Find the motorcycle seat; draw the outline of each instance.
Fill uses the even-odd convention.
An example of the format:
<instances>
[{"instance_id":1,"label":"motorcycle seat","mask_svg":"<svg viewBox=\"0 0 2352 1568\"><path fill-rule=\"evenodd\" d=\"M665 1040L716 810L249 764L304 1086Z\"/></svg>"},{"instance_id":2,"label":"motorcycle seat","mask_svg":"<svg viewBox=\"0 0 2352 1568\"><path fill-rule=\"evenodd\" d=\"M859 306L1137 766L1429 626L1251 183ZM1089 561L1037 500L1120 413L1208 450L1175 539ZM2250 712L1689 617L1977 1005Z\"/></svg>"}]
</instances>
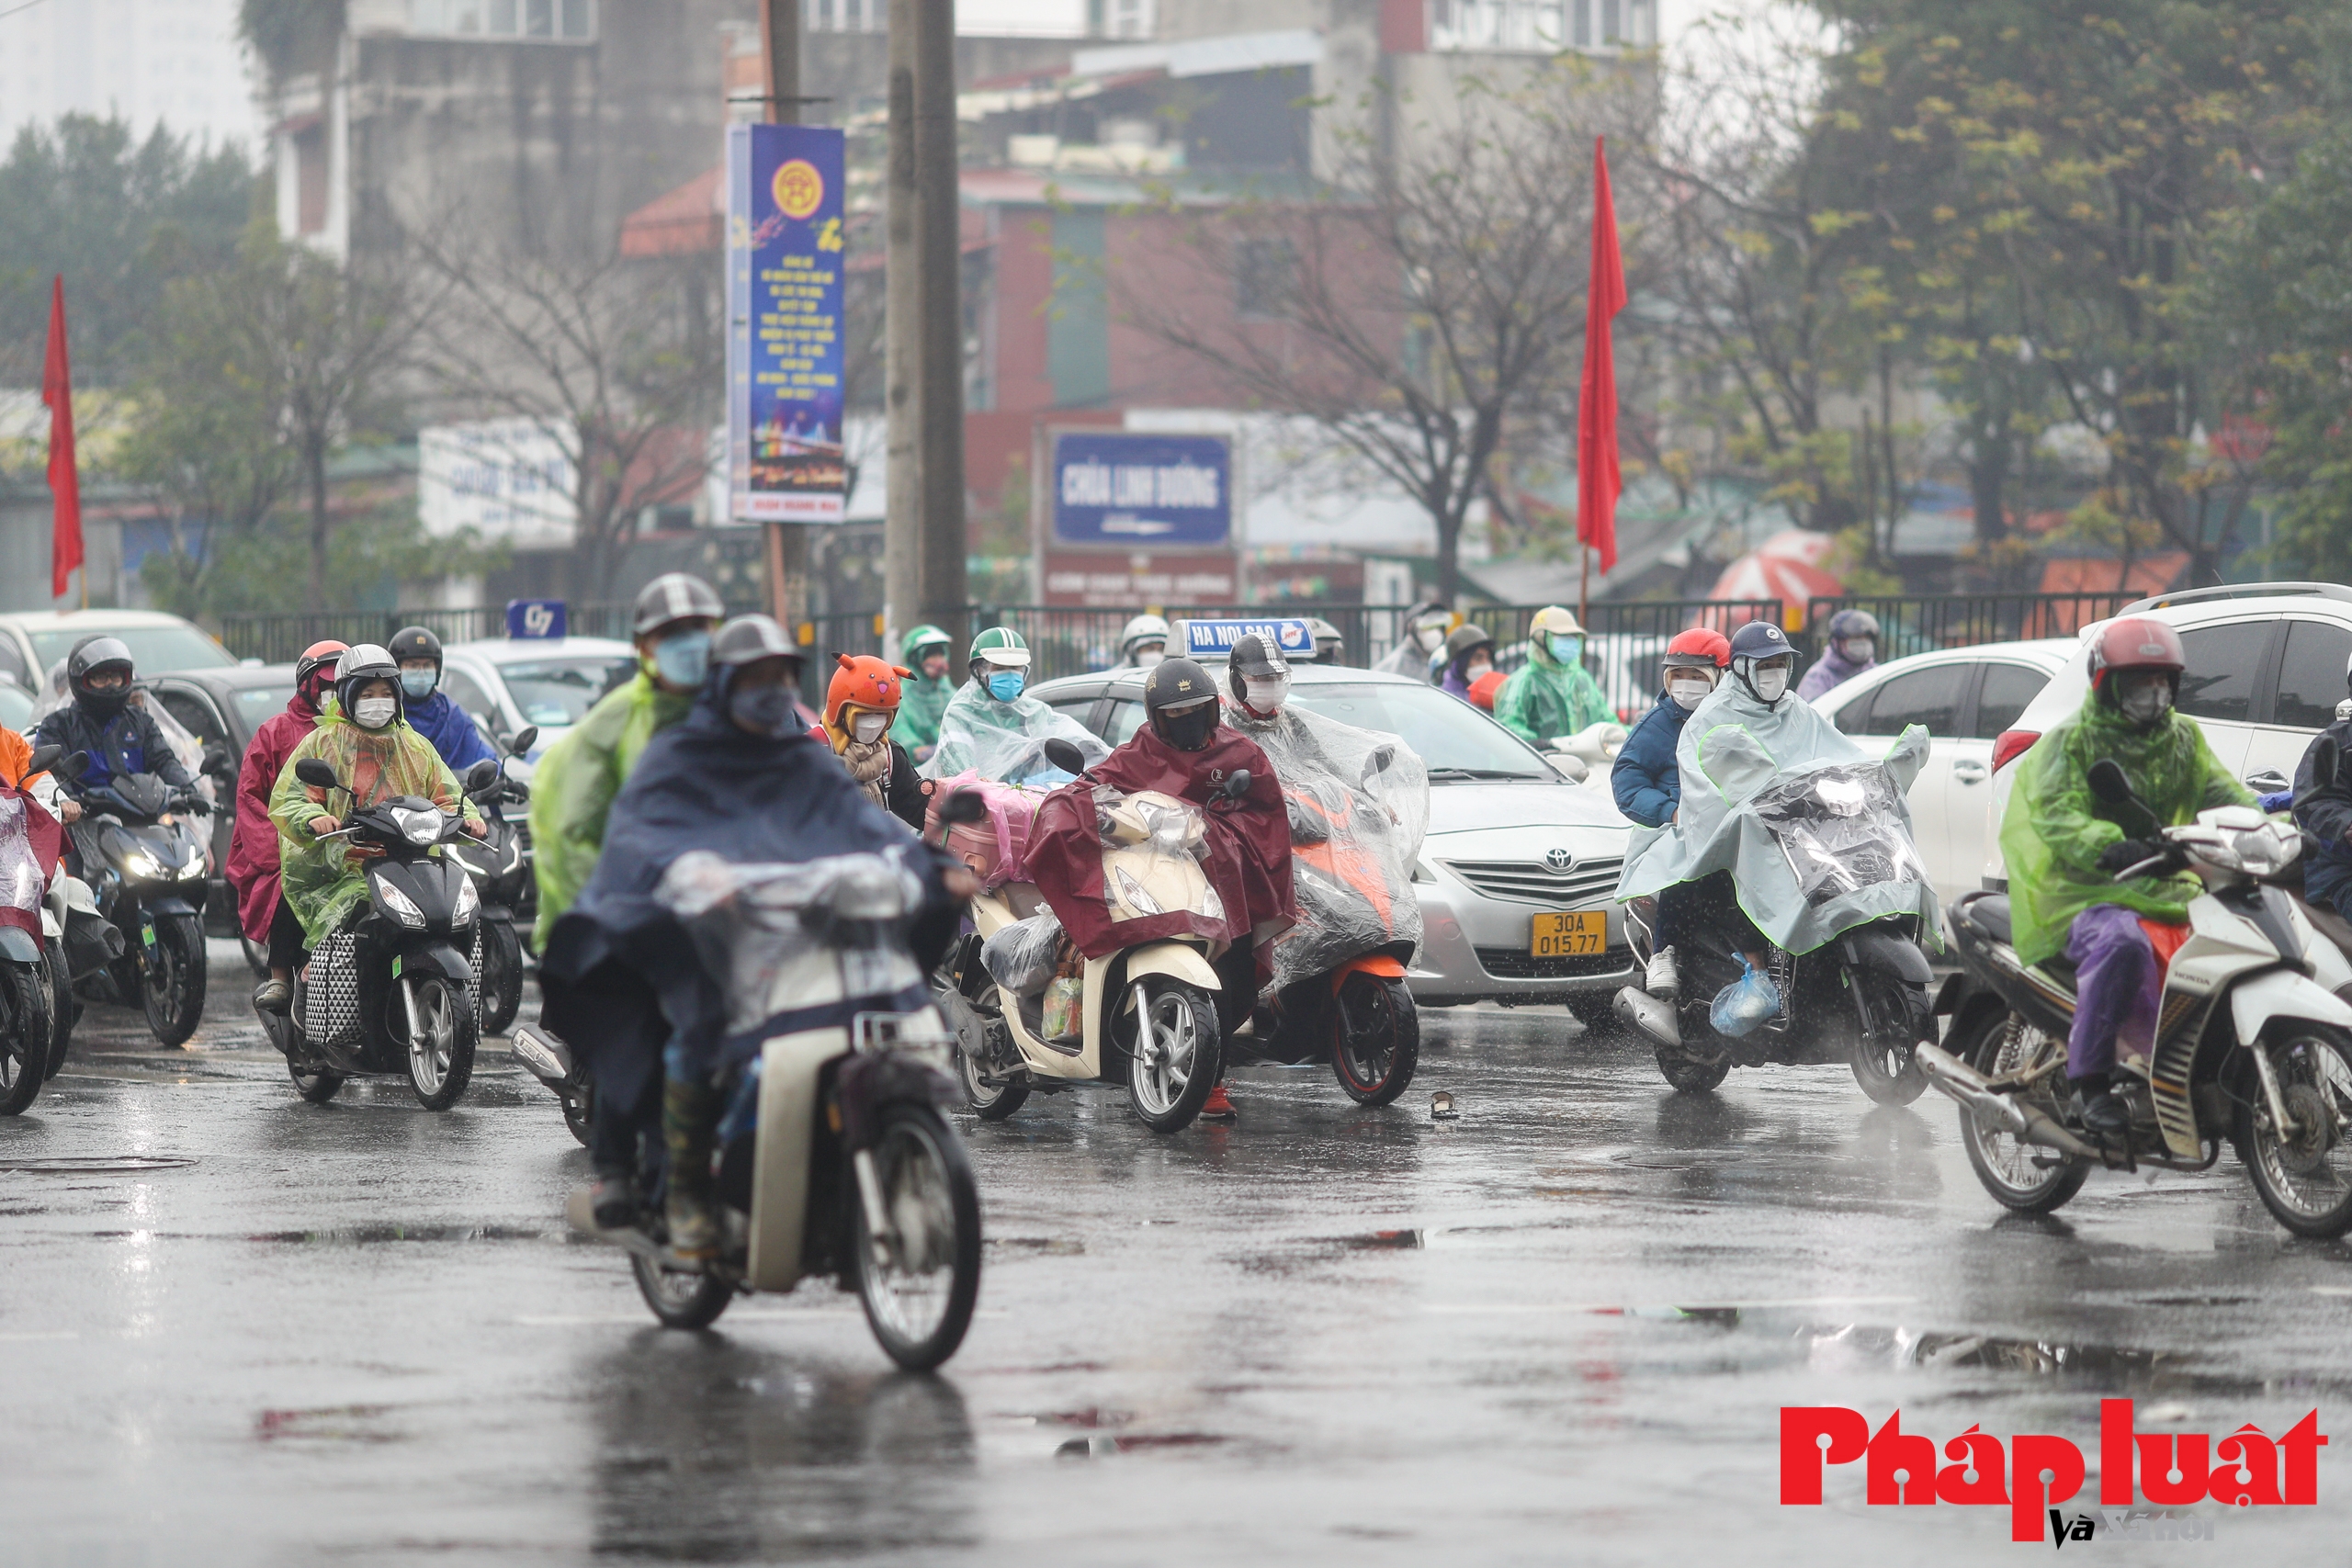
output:
<instances>
[{"instance_id":1,"label":"motorcycle seat","mask_svg":"<svg viewBox=\"0 0 2352 1568\"><path fill-rule=\"evenodd\" d=\"M1963 898L1955 906L1954 913L1984 938L2005 943L2014 941L2010 898L2005 895L1986 893Z\"/></svg>"}]
</instances>

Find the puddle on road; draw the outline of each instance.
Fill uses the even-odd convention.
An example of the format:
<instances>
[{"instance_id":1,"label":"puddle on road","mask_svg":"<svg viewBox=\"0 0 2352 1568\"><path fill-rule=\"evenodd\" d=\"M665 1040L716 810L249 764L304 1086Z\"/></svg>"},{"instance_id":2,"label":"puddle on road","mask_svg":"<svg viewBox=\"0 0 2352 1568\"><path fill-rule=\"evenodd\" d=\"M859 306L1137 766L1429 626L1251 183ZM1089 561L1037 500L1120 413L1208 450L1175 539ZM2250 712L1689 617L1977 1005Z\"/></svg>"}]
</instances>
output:
<instances>
[{"instance_id":1,"label":"puddle on road","mask_svg":"<svg viewBox=\"0 0 2352 1568\"><path fill-rule=\"evenodd\" d=\"M198 1162L193 1157L131 1156L62 1156L0 1162L0 1171L36 1174L132 1174L194 1167Z\"/></svg>"}]
</instances>

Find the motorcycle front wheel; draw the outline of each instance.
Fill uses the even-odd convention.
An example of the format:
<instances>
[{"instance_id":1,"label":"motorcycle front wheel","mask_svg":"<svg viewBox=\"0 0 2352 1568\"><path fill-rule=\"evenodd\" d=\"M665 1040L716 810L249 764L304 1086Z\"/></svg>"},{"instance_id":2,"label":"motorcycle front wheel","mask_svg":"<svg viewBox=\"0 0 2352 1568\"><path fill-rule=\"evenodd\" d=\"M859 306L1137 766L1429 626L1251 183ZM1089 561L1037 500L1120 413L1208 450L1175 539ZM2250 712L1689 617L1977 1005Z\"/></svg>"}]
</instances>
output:
<instances>
[{"instance_id":1,"label":"motorcycle front wheel","mask_svg":"<svg viewBox=\"0 0 2352 1568\"><path fill-rule=\"evenodd\" d=\"M714 1273L669 1269L647 1255L631 1253L632 1269L642 1298L664 1327L696 1331L708 1326L725 1311L735 1292L732 1285Z\"/></svg>"},{"instance_id":2,"label":"motorcycle front wheel","mask_svg":"<svg viewBox=\"0 0 2352 1568\"><path fill-rule=\"evenodd\" d=\"M519 1010L524 975L520 942L512 925L502 921L486 921L482 928L482 969L479 987L481 999L481 1032L494 1034L506 1032Z\"/></svg>"},{"instance_id":3,"label":"motorcycle front wheel","mask_svg":"<svg viewBox=\"0 0 2352 1568\"><path fill-rule=\"evenodd\" d=\"M2049 1213L2064 1205L2079 1190L2090 1171L2089 1164L2022 1141L1996 1123L1985 1123L1966 1105L1958 1106L1962 1147L1982 1185L2003 1206L2020 1213ZM1948 1042L1950 1052L1985 1077L2016 1071L2032 1063L2048 1049L2064 1050L2064 1043L2052 1041L2014 1013L2000 1011L1989 1016L1973 1037ZM2060 1108L2044 1098L2038 1107L2054 1118Z\"/></svg>"},{"instance_id":4,"label":"motorcycle front wheel","mask_svg":"<svg viewBox=\"0 0 2352 1568\"><path fill-rule=\"evenodd\" d=\"M978 1292L982 1247L976 1186L962 1143L933 1107L911 1101L895 1101L883 1106L870 1155L888 1234L874 1235L854 1168L845 1174L856 1282L870 1327L886 1352L902 1368L919 1372L938 1367L956 1350L968 1326Z\"/></svg>"},{"instance_id":5,"label":"motorcycle front wheel","mask_svg":"<svg viewBox=\"0 0 2352 1568\"><path fill-rule=\"evenodd\" d=\"M426 1110L447 1110L462 1095L469 1081L477 1043L477 1024L469 990L439 976L423 976L413 980L418 1028L414 1038L403 1038L409 1077L414 1095ZM402 1032L406 1027L405 1011L395 994L390 1004Z\"/></svg>"},{"instance_id":6,"label":"motorcycle front wheel","mask_svg":"<svg viewBox=\"0 0 2352 1568\"><path fill-rule=\"evenodd\" d=\"M51 1043L43 1078L53 1078L61 1069L68 1053L73 1027L75 1021L75 1004L70 981L65 974L65 956L62 951L52 948L45 956L43 966L47 969L51 991Z\"/></svg>"},{"instance_id":7,"label":"motorcycle front wheel","mask_svg":"<svg viewBox=\"0 0 2352 1568\"><path fill-rule=\"evenodd\" d=\"M1419 1043L1418 1014L1405 980L1357 971L1348 975L1340 986L1333 1006L1334 1047L1331 1064L1340 1087L1357 1104L1380 1107L1395 1100L1409 1085L1417 1069Z\"/></svg>"},{"instance_id":8,"label":"motorcycle front wheel","mask_svg":"<svg viewBox=\"0 0 2352 1568\"><path fill-rule=\"evenodd\" d=\"M1151 976L1141 981L1145 992L1142 1012L1136 1019L1129 1051L1129 1100L1137 1116L1155 1133L1180 1132L1195 1119L1218 1078L1221 1045L1216 1010L1212 998L1195 986L1163 976Z\"/></svg>"},{"instance_id":9,"label":"motorcycle front wheel","mask_svg":"<svg viewBox=\"0 0 2352 1568\"><path fill-rule=\"evenodd\" d=\"M582 1147L590 1144L594 1122L593 1085L583 1079L571 1094L562 1097L560 1102L568 1129Z\"/></svg>"},{"instance_id":10,"label":"motorcycle front wheel","mask_svg":"<svg viewBox=\"0 0 2352 1568\"><path fill-rule=\"evenodd\" d=\"M243 953L255 979L262 980L269 977L268 947L266 942L256 942L240 929L238 938Z\"/></svg>"},{"instance_id":11,"label":"motorcycle front wheel","mask_svg":"<svg viewBox=\"0 0 2352 1568\"><path fill-rule=\"evenodd\" d=\"M2251 1179L2264 1204L2285 1228L2301 1237L2333 1238L2352 1228L2352 1037L2324 1024L2296 1020L2254 1046L2268 1055L2293 1131L2284 1134L2271 1116L2267 1096L2256 1086L2237 1100L2234 1131Z\"/></svg>"},{"instance_id":12,"label":"motorcycle front wheel","mask_svg":"<svg viewBox=\"0 0 2352 1568\"><path fill-rule=\"evenodd\" d=\"M1016 1112L1028 1098L1032 1088L1024 1079L1016 1078L992 1083L987 1082L975 1046L984 1046L987 1021L961 993L943 990L936 999L955 1036L954 1054L957 1077L962 1084L969 1108L983 1121L1004 1121ZM1007 1001L1001 991L996 994L1001 1010Z\"/></svg>"},{"instance_id":13,"label":"motorcycle front wheel","mask_svg":"<svg viewBox=\"0 0 2352 1568\"><path fill-rule=\"evenodd\" d=\"M49 978L42 964L0 961L0 1115L18 1115L32 1103L45 1079L47 1065L52 1046Z\"/></svg>"},{"instance_id":14,"label":"motorcycle front wheel","mask_svg":"<svg viewBox=\"0 0 2352 1568\"><path fill-rule=\"evenodd\" d=\"M1859 1086L1874 1103L1892 1106L1908 1105L1928 1087L1926 1071L1917 1064L1913 1041L1894 1039L1912 1018L1932 1017L1923 988L1889 977L1854 973L1850 977L1855 986L1869 986L1870 1021L1877 1025L1856 1037L1849 1065Z\"/></svg>"},{"instance_id":15,"label":"motorcycle front wheel","mask_svg":"<svg viewBox=\"0 0 2352 1568\"><path fill-rule=\"evenodd\" d=\"M145 952L141 991L150 1032L165 1047L178 1047L194 1033L200 1021L206 998L208 973L206 948L200 918L191 913L153 916L153 942Z\"/></svg>"}]
</instances>

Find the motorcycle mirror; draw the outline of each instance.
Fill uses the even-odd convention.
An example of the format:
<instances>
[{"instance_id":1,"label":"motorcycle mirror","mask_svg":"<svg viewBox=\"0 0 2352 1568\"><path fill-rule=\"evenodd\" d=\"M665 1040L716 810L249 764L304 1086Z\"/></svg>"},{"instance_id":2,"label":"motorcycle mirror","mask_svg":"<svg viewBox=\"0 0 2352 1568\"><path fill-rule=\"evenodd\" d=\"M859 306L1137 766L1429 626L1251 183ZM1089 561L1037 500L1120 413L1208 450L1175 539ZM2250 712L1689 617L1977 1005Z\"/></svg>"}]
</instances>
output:
<instances>
[{"instance_id":1,"label":"motorcycle mirror","mask_svg":"<svg viewBox=\"0 0 2352 1568\"><path fill-rule=\"evenodd\" d=\"M978 791L967 789L955 792L940 807L939 813L942 822L959 825L976 824L988 817L988 804Z\"/></svg>"},{"instance_id":2,"label":"motorcycle mirror","mask_svg":"<svg viewBox=\"0 0 2352 1568\"><path fill-rule=\"evenodd\" d=\"M2088 773L2087 782L2092 792L2102 803L2113 807L2128 804L2133 798L2128 777L2120 764L2112 758L2100 760L2093 764Z\"/></svg>"},{"instance_id":3,"label":"motorcycle mirror","mask_svg":"<svg viewBox=\"0 0 2352 1568\"><path fill-rule=\"evenodd\" d=\"M62 754L62 748L56 745L45 745L33 750L28 760L20 777L27 778L50 771Z\"/></svg>"},{"instance_id":4,"label":"motorcycle mirror","mask_svg":"<svg viewBox=\"0 0 2352 1568\"><path fill-rule=\"evenodd\" d=\"M1062 737L1054 737L1044 741L1042 750L1046 760L1060 771L1076 775L1085 773L1088 765L1083 752L1071 741Z\"/></svg>"},{"instance_id":5,"label":"motorcycle mirror","mask_svg":"<svg viewBox=\"0 0 2352 1568\"><path fill-rule=\"evenodd\" d=\"M51 771L62 778L78 780L89 770L90 759L87 750L75 750L58 761Z\"/></svg>"},{"instance_id":6,"label":"motorcycle mirror","mask_svg":"<svg viewBox=\"0 0 2352 1568\"><path fill-rule=\"evenodd\" d=\"M1236 769L1227 777L1220 791L1226 799L1238 801L1244 797L1249 791L1253 781L1250 769Z\"/></svg>"},{"instance_id":7,"label":"motorcycle mirror","mask_svg":"<svg viewBox=\"0 0 2352 1568\"><path fill-rule=\"evenodd\" d=\"M469 768L463 779L463 785L469 793L486 787L497 778L500 766L495 760L486 758L479 761Z\"/></svg>"},{"instance_id":8,"label":"motorcycle mirror","mask_svg":"<svg viewBox=\"0 0 2352 1568\"><path fill-rule=\"evenodd\" d=\"M511 739L509 749L514 755L527 753L535 744L539 735L538 726L526 725Z\"/></svg>"},{"instance_id":9,"label":"motorcycle mirror","mask_svg":"<svg viewBox=\"0 0 2352 1568\"><path fill-rule=\"evenodd\" d=\"M307 758L296 763L296 775L299 781L309 786L324 789L338 788L339 781L332 765L319 758Z\"/></svg>"},{"instance_id":10,"label":"motorcycle mirror","mask_svg":"<svg viewBox=\"0 0 2352 1568\"><path fill-rule=\"evenodd\" d=\"M220 773L226 770L229 760L227 751L222 748L209 748L203 754L200 771L208 774Z\"/></svg>"}]
</instances>

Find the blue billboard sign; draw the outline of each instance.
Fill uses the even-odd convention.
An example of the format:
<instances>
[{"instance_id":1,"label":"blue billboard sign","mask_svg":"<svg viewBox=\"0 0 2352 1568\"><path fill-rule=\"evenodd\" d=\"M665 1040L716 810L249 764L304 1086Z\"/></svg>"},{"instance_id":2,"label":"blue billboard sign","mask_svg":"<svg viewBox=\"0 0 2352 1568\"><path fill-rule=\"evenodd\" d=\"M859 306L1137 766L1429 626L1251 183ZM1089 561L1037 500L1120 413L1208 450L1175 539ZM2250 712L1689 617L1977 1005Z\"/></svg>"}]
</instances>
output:
<instances>
[{"instance_id":1,"label":"blue billboard sign","mask_svg":"<svg viewBox=\"0 0 2352 1568\"><path fill-rule=\"evenodd\" d=\"M509 638L528 639L563 638L567 634L567 608L565 601L546 599L520 599L510 601L506 607L506 628Z\"/></svg>"},{"instance_id":2,"label":"blue billboard sign","mask_svg":"<svg viewBox=\"0 0 2352 1568\"><path fill-rule=\"evenodd\" d=\"M1136 550L1194 550L1229 547L1232 540L1231 461L1228 443L1223 436L1064 431L1054 435L1050 526L1055 544Z\"/></svg>"},{"instance_id":3,"label":"blue billboard sign","mask_svg":"<svg viewBox=\"0 0 2352 1568\"><path fill-rule=\"evenodd\" d=\"M838 524L844 517L847 474L843 440L844 132L833 128L751 123L728 131L727 280L729 316L728 434L731 517L735 520Z\"/></svg>"},{"instance_id":4,"label":"blue billboard sign","mask_svg":"<svg viewBox=\"0 0 2352 1568\"><path fill-rule=\"evenodd\" d=\"M1189 619L1185 621L1186 655L1195 660L1227 658L1234 645L1243 637L1255 634L1272 645L1285 660L1310 660L1315 656L1311 627L1304 618L1238 618L1234 619Z\"/></svg>"}]
</instances>

